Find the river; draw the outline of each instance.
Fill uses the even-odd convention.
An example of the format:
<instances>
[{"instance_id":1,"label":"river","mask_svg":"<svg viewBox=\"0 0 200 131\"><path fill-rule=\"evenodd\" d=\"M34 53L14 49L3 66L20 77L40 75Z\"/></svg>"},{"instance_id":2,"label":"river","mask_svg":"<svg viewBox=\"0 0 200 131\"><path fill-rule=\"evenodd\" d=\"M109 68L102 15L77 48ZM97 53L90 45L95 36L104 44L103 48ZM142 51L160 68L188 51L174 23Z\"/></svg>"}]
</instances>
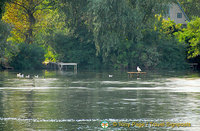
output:
<instances>
[{"instance_id":1,"label":"river","mask_svg":"<svg viewBox=\"0 0 200 131\"><path fill-rule=\"evenodd\" d=\"M16 74L20 71L4 71L0 72L0 130L4 131L13 130L65 130L69 131L84 130L94 131L103 130L117 131L124 130L160 130L192 130L200 130L200 73L189 71L174 72L176 71L147 71L147 74L140 75L140 77L135 76L131 78L127 75L126 71L78 71L78 73L61 71L52 71L42 70L40 71L21 71L26 75L31 75L31 78L17 78ZM39 75L39 78L34 78L33 75ZM109 74L114 75L109 78Z\"/></svg>"}]
</instances>

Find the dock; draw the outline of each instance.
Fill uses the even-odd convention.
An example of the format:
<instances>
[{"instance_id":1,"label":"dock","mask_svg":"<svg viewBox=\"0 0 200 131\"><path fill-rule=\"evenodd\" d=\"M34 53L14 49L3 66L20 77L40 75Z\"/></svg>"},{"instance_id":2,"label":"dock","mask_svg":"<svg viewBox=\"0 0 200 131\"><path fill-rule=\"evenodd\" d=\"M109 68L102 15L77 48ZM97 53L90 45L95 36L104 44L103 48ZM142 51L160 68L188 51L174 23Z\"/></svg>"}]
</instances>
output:
<instances>
[{"instance_id":1,"label":"dock","mask_svg":"<svg viewBox=\"0 0 200 131\"><path fill-rule=\"evenodd\" d=\"M198 63L189 63L191 69L196 70L198 67Z\"/></svg>"},{"instance_id":2,"label":"dock","mask_svg":"<svg viewBox=\"0 0 200 131\"><path fill-rule=\"evenodd\" d=\"M77 71L77 63L65 63L59 62L61 63L57 63L57 64L59 68L59 70L62 70L64 67L65 66L67 70L67 66L74 66L74 71Z\"/></svg>"},{"instance_id":3,"label":"dock","mask_svg":"<svg viewBox=\"0 0 200 131\"><path fill-rule=\"evenodd\" d=\"M134 73L135 75L136 73L138 78L140 74L146 74L146 72L127 72L129 77L133 77Z\"/></svg>"},{"instance_id":4,"label":"dock","mask_svg":"<svg viewBox=\"0 0 200 131\"><path fill-rule=\"evenodd\" d=\"M63 69L67 70L67 66L74 66L74 71L77 72L77 65L79 64L75 63L70 63L56 62L47 62L49 63L45 63L47 67L47 68L52 69L56 69L63 70Z\"/></svg>"}]
</instances>

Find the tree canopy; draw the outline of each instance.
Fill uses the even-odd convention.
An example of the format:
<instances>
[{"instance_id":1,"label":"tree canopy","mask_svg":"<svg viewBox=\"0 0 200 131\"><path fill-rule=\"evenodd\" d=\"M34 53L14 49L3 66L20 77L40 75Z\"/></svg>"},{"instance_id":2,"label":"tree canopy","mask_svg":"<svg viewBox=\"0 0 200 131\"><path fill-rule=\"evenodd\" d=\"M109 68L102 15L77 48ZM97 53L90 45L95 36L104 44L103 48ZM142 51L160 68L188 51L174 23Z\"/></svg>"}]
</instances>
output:
<instances>
[{"instance_id":1,"label":"tree canopy","mask_svg":"<svg viewBox=\"0 0 200 131\"><path fill-rule=\"evenodd\" d=\"M195 17L200 17L200 0L178 0L181 4L188 17L191 19L195 19Z\"/></svg>"},{"instance_id":2,"label":"tree canopy","mask_svg":"<svg viewBox=\"0 0 200 131\"><path fill-rule=\"evenodd\" d=\"M191 21L192 22L188 23L187 28L183 29L183 31L179 32L178 31L178 36L180 40L181 41L185 42L187 44L188 48L188 58L191 58L196 57L200 55L200 18L196 18L198 19Z\"/></svg>"},{"instance_id":3,"label":"tree canopy","mask_svg":"<svg viewBox=\"0 0 200 131\"><path fill-rule=\"evenodd\" d=\"M43 0L22 0L24 1L18 0L12 0L8 3L6 3L5 8L6 11L5 12L3 18L4 21L10 24L13 28L12 33L14 38L17 42L21 42L26 41L26 43L32 43L35 35L41 25L40 24L43 19L44 18L46 13L49 13L48 9L52 8L52 3L54 2Z\"/></svg>"},{"instance_id":4,"label":"tree canopy","mask_svg":"<svg viewBox=\"0 0 200 131\"><path fill-rule=\"evenodd\" d=\"M185 64L186 52L188 49L188 55L194 57L198 55L198 45L199 37L198 27L199 21L198 19L189 23L187 29L182 29L181 25L177 25L172 21L168 20L164 20L161 16L168 12L168 5L175 0L119 0L64 0L60 1L54 0L8 0L5 5L5 9L2 20L10 25L11 31L9 37L5 39L4 43L11 42L15 50L8 53L13 57L9 57L11 62L17 60L15 56L20 56L20 53L25 53L20 50L24 50L25 44L35 44L35 45L43 48L45 50L41 50L40 54L44 54L46 62L47 61L77 62L82 67L86 66L97 68L103 67L124 68L132 68L138 65L150 69L157 67L162 68L172 67L173 68L182 68ZM183 4L185 10L189 12L194 16L198 17L199 16L190 10L191 1L188 0L178 1ZM183 42L187 43L187 49ZM186 1L190 4L187 7ZM25 59L21 59L21 61L26 61ZM40 49L35 47L34 49Z\"/></svg>"}]
</instances>

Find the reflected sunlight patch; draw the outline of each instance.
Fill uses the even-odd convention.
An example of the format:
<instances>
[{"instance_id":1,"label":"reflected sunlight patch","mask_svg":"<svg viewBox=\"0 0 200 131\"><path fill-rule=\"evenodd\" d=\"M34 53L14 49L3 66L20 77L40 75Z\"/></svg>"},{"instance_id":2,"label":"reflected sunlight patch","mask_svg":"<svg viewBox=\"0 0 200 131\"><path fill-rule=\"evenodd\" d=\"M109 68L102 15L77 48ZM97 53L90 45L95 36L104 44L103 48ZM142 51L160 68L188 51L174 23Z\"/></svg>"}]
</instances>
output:
<instances>
[{"instance_id":1,"label":"reflected sunlight patch","mask_svg":"<svg viewBox=\"0 0 200 131\"><path fill-rule=\"evenodd\" d=\"M94 90L92 88L84 87L68 87L66 88L73 89L77 89L90 90Z\"/></svg>"},{"instance_id":2,"label":"reflected sunlight patch","mask_svg":"<svg viewBox=\"0 0 200 131\"><path fill-rule=\"evenodd\" d=\"M129 91L134 90L142 90L157 91L164 91L164 93L167 89L168 92L200 92L200 86L196 87L186 86L182 87L177 85L178 86L174 86L174 85L170 87L107 87L108 92L109 91L120 90L125 90L123 91L127 90L131 90Z\"/></svg>"},{"instance_id":3,"label":"reflected sunlight patch","mask_svg":"<svg viewBox=\"0 0 200 131\"><path fill-rule=\"evenodd\" d=\"M165 83L167 84L166 85L170 86L185 87L200 87L200 79L196 78L171 78L167 79L169 81Z\"/></svg>"}]
</instances>

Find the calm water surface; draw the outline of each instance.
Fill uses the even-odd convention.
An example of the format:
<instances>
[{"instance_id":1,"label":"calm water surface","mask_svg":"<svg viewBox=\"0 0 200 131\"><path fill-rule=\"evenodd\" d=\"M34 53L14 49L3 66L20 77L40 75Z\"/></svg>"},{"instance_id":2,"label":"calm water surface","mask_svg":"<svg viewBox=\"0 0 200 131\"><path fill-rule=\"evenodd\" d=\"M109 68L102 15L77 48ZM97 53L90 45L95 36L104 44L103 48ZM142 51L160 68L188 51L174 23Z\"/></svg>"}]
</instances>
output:
<instances>
[{"instance_id":1,"label":"calm water surface","mask_svg":"<svg viewBox=\"0 0 200 131\"><path fill-rule=\"evenodd\" d=\"M192 130L200 130L200 74L197 72L159 72L148 72L147 75L140 76L140 78L134 77L129 79L126 72L110 72L80 71L76 74L72 72L48 71L33 71L23 72L25 75L30 74L31 76L39 74L39 78L23 79L16 78L16 74L20 72L12 71L4 71L0 73L0 130L8 131L9 130L65 130L73 131L80 130L89 130L94 131L103 130L112 130L116 131L125 130ZM186 123L191 124L191 127L172 127L171 123ZM108 129L103 129L100 123L105 120L109 123ZM108 77L109 73L113 75L113 78ZM131 125L135 122L135 126ZM159 123L161 127L157 127Z\"/></svg>"}]
</instances>

